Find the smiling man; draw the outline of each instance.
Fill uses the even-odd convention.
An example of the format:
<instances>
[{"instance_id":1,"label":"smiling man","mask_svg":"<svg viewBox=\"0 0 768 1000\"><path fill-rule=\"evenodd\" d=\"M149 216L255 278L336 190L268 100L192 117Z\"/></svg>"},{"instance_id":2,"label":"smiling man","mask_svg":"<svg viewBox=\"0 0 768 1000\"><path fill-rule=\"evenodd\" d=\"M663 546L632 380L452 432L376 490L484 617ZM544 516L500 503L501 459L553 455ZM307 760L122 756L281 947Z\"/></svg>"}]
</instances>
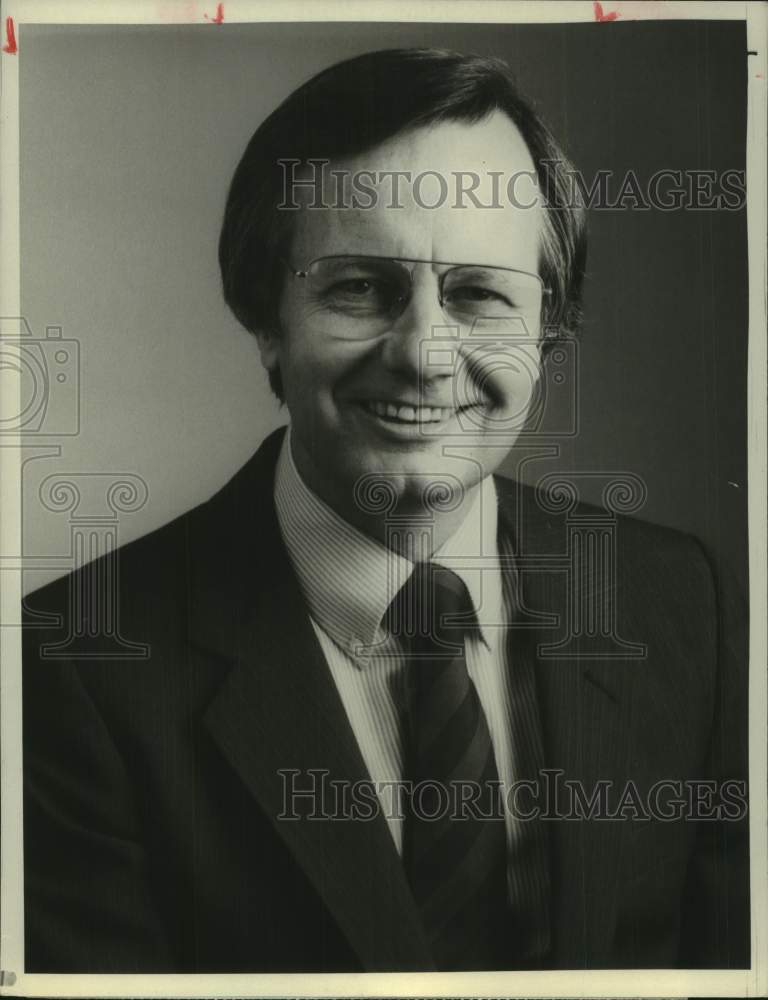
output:
<instances>
[{"instance_id":1,"label":"smiling man","mask_svg":"<svg viewBox=\"0 0 768 1000\"><path fill-rule=\"evenodd\" d=\"M232 181L219 244L225 298L238 318L257 338L271 384L291 417L217 495L172 523L30 597L24 666L26 941L28 971L371 971L709 966L731 968L749 965L743 624L721 594L699 543L684 535L611 514L614 531L599 559L584 563L573 523L593 523L604 513L493 475L536 413L548 352L577 332L585 257L584 214L568 200L567 161L500 61L427 49L373 52L330 68L292 94L255 132ZM87 636L114 571L122 634L146 645L147 655L128 664L68 651L71 632ZM46 613L60 614L60 627L43 627Z\"/></svg>"},{"instance_id":2,"label":"smiling man","mask_svg":"<svg viewBox=\"0 0 768 1000\"><path fill-rule=\"evenodd\" d=\"M422 515L426 487L445 473L461 492L450 515L434 520L435 544L439 545L465 517L481 481L501 463L522 427L538 375L542 306L546 291L539 273L545 214L537 199L486 208L492 176L536 178L534 164L524 139L507 114L497 109L478 122L447 120L410 128L369 151L332 162L336 178L356 178L366 172L381 179L367 209L341 204L298 213L285 254L286 267L275 327L255 327L266 369L279 373L291 419L291 450L300 476L310 489L350 522L381 540L384 519L368 516L356 501L355 484L365 475L378 474L397 495L396 513ZM480 180L473 203L461 204L439 190L428 204L419 190L401 182L397 209L392 205L388 177L420 178L439 169L448 177L466 173ZM317 191L299 188L306 204L313 204ZM460 457L447 455L446 443L459 443Z\"/></svg>"}]
</instances>

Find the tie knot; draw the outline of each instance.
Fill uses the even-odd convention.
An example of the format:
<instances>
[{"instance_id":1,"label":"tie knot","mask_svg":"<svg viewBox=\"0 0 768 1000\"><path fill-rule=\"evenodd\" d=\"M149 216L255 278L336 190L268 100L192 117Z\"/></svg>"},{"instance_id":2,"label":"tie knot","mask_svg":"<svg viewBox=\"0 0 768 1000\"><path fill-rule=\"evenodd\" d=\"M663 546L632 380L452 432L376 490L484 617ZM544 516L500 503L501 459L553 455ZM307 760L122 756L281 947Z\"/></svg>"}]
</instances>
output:
<instances>
[{"instance_id":1,"label":"tie knot","mask_svg":"<svg viewBox=\"0 0 768 1000\"><path fill-rule=\"evenodd\" d=\"M424 562L416 564L414 571L392 601L385 617L385 626L391 634L420 646L427 645L435 651L443 648L447 655L455 655L458 646L462 645L465 632L477 627L477 620L466 585L456 573L435 563Z\"/></svg>"}]
</instances>

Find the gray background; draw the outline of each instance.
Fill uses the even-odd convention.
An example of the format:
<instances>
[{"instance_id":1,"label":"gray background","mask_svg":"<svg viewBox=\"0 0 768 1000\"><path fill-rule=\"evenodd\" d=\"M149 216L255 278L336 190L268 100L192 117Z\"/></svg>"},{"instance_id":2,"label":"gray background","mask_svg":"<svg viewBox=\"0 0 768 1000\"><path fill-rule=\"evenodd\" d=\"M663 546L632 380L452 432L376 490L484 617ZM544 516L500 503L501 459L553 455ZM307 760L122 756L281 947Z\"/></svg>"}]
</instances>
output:
<instances>
[{"instance_id":1,"label":"gray background","mask_svg":"<svg viewBox=\"0 0 768 1000\"><path fill-rule=\"evenodd\" d=\"M423 45L494 54L507 59L572 158L589 179L597 170L635 171L642 182L659 168L723 170L745 166L746 42L743 22L618 23L576 25L274 24L168 27L25 27L20 42L22 311L37 339L53 324L80 344L80 432L66 439L40 434L39 443L61 443L62 457L28 460L24 472L24 543L26 555L43 557L41 570L27 573L26 591L67 570L50 557L67 553L69 537L66 515L45 510L37 497L40 481L55 472L131 472L145 479L150 499L140 511L120 517L120 541L141 535L210 495L243 463L270 429L286 421L269 394L252 338L238 327L221 300L215 248L227 187L246 142L260 121L290 90L323 67L349 55L388 46ZM695 533L746 582L746 385L747 301L745 212L592 211L585 332L579 353L579 434L562 440L559 458L529 466L523 474L531 480L554 470L630 471L646 480L649 497L639 516ZM564 420L564 407L551 405L544 425L555 432ZM584 481L582 496L599 501L600 481Z\"/></svg>"}]
</instances>

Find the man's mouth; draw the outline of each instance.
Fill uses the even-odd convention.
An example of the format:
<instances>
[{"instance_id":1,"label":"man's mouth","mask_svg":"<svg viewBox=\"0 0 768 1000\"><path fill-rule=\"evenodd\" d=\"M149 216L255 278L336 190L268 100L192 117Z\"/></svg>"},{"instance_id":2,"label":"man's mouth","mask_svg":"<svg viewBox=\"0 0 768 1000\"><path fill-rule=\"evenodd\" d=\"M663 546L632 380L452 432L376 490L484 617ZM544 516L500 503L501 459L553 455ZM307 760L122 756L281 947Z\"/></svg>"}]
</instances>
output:
<instances>
[{"instance_id":1,"label":"man's mouth","mask_svg":"<svg viewBox=\"0 0 768 1000\"><path fill-rule=\"evenodd\" d=\"M456 407L419 406L375 400L366 400L361 404L370 413L386 422L398 425L419 425L444 423L459 413L479 404L469 404Z\"/></svg>"}]
</instances>

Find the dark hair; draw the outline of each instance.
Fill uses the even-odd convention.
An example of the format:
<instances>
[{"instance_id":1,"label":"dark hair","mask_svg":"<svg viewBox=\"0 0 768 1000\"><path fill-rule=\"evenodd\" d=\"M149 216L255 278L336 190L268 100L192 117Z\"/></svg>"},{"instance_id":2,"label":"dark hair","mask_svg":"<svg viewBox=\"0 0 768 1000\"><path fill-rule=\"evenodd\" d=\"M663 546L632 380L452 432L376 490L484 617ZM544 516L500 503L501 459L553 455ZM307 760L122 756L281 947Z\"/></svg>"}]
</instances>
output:
<instances>
[{"instance_id":1,"label":"dark hair","mask_svg":"<svg viewBox=\"0 0 768 1000\"><path fill-rule=\"evenodd\" d=\"M586 260L586 232L583 208L574 202L571 165L530 103L519 94L509 66L497 58L417 48L375 51L335 64L296 89L255 131L235 172L228 196L218 248L225 300L247 330L277 329L277 309L284 276L279 254L285 253L295 212L278 210L283 197L284 171L280 160L337 160L362 154L406 130L444 122L479 122L498 109L517 126L531 153L546 206L542 248L541 278L553 290L546 303L542 320L547 338L576 334L580 325L582 285ZM270 372L270 384L280 399L284 398L279 372Z\"/></svg>"}]
</instances>

